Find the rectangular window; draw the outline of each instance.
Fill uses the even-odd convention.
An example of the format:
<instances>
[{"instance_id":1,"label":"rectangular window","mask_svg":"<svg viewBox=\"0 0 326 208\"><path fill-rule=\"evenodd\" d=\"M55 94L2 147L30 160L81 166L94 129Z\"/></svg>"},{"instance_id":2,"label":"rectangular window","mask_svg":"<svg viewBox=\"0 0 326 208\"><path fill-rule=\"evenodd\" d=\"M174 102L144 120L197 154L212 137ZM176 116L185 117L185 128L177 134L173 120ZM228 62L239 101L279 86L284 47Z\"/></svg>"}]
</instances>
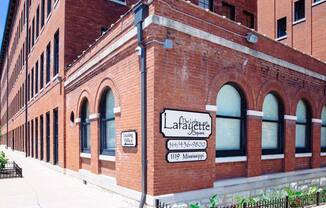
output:
<instances>
[{"instance_id":1,"label":"rectangular window","mask_svg":"<svg viewBox=\"0 0 326 208\"><path fill-rule=\"evenodd\" d=\"M234 6L224 2L222 4L222 15L225 16L231 20L235 21L235 8Z\"/></svg>"},{"instance_id":2,"label":"rectangular window","mask_svg":"<svg viewBox=\"0 0 326 208\"><path fill-rule=\"evenodd\" d=\"M38 141L38 132L39 134L38 129L38 118L36 118L35 121L35 156L37 160L38 158L38 152L39 148Z\"/></svg>"},{"instance_id":3,"label":"rectangular window","mask_svg":"<svg viewBox=\"0 0 326 208\"><path fill-rule=\"evenodd\" d=\"M31 157L34 157L34 122L32 119L31 124Z\"/></svg>"},{"instance_id":4,"label":"rectangular window","mask_svg":"<svg viewBox=\"0 0 326 208\"><path fill-rule=\"evenodd\" d=\"M59 31L57 31L54 36L54 55L53 53L54 59L54 72L53 76L57 75L59 72Z\"/></svg>"},{"instance_id":5,"label":"rectangular window","mask_svg":"<svg viewBox=\"0 0 326 208\"><path fill-rule=\"evenodd\" d=\"M56 110L53 110L53 159L54 157L53 161L53 165L54 164L56 165L58 162L58 153L59 155L58 150L58 109L54 109Z\"/></svg>"},{"instance_id":6,"label":"rectangular window","mask_svg":"<svg viewBox=\"0 0 326 208\"><path fill-rule=\"evenodd\" d=\"M31 47L31 28L29 28L28 35L28 53L30 53Z\"/></svg>"},{"instance_id":7,"label":"rectangular window","mask_svg":"<svg viewBox=\"0 0 326 208\"><path fill-rule=\"evenodd\" d=\"M36 39L39 35L39 17L40 19L39 14L39 6L37 7L36 16Z\"/></svg>"},{"instance_id":8,"label":"rectangular window","mask_svg":"<svg viewBox=\"0 0 326 208\"><path fill-rule=\"evenodd\" d=\"M31 75L31 97L34 97L34 68L32 68Z\"/></svg>"},{"instance_id":9,"label":"rectangular window","mask_svg":"<svg viewBox=\"0 0 326 208\"><path fill-rule=\"evenodd\" d=\"M49 16L51 12L52 8L52 1L51 0L47 0L47 16Z\"/></svg>"},{"instance_id":10,"label":"rectangular window","mask_svg":"<svg viewBox=\"0 0 326 208\"><path fill-rule=\"evenodd\" d=\"M35 93L37 94L38 93L38 89L39 75L39 65L38 60L35 65Z\"/></svg>"},{"instance_id":11,"label":"rectangular window","mask_svg":"<svg viewBox=\"0 0 326 208\"><path fill-rule=\"evenodd\" d=\"M46 162L49 162L50 160L50 112L47 112L46 115Z\"/></svg>"},{"instance_id":12,"label":"rectangular window","mask_svg":"<svg viewBox=\"0 0 326 208\"><path fill-rule=\"evenodd\" d=\"M41 3L41 27L43 27L45 22L45 0L42 0Z\"/></svg>"},{"instance_id":13,"label":"rectangular window","mask_svg":"<svg viewBox=\"0 0 326 208\"><path fill-rule=\"evenodd\" d=\"M303 0L299 0L295 2L294 5L294 20L297 21L301 20L301 19L305 18L305 1Z\"/></svg>"},{"instance_id":14,"label":"rectangular window","mask_svg":"<svg viewBox=\"0 0 326 208\"><path fill-rule=\"evenodd\" d=\"M40 59L40 89L42 89L44 85L44 53L42 53Z\"/></svg>"},{"instance_id":15,"label":"rectangular window","mask_svg":"<svg viewBox=\"0 0 326 208\"><path fill-rule=\"evenodd\" d=\"M27 85L27 101L31 100L30 99L30 74L28 74Z\"/></svg>"},{"instance_id":16,"label":"rectangular window","mask_svg":"<svg viewBox=\"0 0 326 208\"><path fill-rule=\"evenodd\" d=\"M283 37L287 35L287 25L286 27L287 22L287 18L285 17L282 18L277 20L277 38Z\"/></svg>"},{"instance_id":17,"label":"rectangular window","mask_svg":"<svg viewBox=\"0 0 326 208\"><path fill-rule=\"evenodd\" d=\"M35 20L33 17L32 24L32 48L34 46L35 40Z\"/></svg>"},{"instance_id":18,"label":"rectangular window","mask_svg":"<svg viewBox=\"0 0 326 208\"><path fill-rule=\"evenodd\" d=\"M254 26L254 16L253 14L246 11L243 12L244 18L244 25L250 28L254 28L255 24Z\"/></svg>"},{"instance_id":19,"label":"rectangular window","mask_svg":"<svg viewBox=\"0 0 326 208\"><path fill-rule=\"evenodd\" d=\"M51 70L51 45L50 42L47 46L46 53L46 60L47 58L46 63L46 83L49 83L50 82Z\"/></svg>"},{"instance_id":20,"label":"rectangular window","mask_svg":"<svg viewBox=\"0 0 326 208\"><path fill-rule=\"evenodd\" d=\"M213 11L213 0L199 0L198 5L203 8L206 9L211 10L209 11Z\"/></svg>"},{"instance_id":21,"label":"rectangular window","mask_svg":"<svg viewBox=\"0 0 326 208\"><path fill-rule=\"evenodd\" d=\"M40 159L43 160L44 156L44 132L43 127L44 123L43 119L43 115L41 115L40 118Z\"/></svg>"}]
</instances>

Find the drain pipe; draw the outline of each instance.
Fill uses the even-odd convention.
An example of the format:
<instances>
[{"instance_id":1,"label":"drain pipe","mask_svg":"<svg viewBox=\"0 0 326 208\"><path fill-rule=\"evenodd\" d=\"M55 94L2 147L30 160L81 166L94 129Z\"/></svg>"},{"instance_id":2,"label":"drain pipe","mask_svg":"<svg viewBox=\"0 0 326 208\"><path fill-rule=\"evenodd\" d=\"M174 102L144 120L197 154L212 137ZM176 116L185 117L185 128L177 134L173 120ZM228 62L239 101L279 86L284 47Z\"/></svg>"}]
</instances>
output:
<instances>
[{"instance_id":1,"label":"drain pipe","mask_svg":"<svg viewBox=\"0 0 326 208\"><path fill-rule=\"evenodd\" d=\"M134 24L137 28L137 45L138 43L137 51L140 57L141 84L141 136L142 140L141 145L141 154L142 174L141 183L142 193L139 208L143 208L145 204L146 200L147 188L147 86L146 55L146 47L143 41L143 23L144 19L148 16L148 5L141 3L137 5L134 9Z\"/></svg>"}]
</instances>

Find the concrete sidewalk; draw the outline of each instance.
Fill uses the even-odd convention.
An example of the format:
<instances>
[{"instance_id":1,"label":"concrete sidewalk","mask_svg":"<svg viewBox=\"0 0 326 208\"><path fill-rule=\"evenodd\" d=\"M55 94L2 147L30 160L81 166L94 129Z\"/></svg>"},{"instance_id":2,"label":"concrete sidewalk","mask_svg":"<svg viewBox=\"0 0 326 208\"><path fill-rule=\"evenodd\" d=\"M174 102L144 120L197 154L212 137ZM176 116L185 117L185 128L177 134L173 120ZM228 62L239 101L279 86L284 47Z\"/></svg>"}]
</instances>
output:
<instances>
[{"instance_id":1,"label":"concrete sidewalk","mask_svg":"<svg viewBox=\"0 0 326 208\"><path fill-rule=\"evenodd\" d=\"M134 204L129 203L121 196L116 194L96 187L91 185L84 185L81 181L70 176L65 175L49 168L34 159L24 157L22 153L0 148L0 150L3 150L9 158L23 168L23 178L11 179L0 179L0 208L81 208L129 208L138 207Z\"/></svg>"}]
</instances>

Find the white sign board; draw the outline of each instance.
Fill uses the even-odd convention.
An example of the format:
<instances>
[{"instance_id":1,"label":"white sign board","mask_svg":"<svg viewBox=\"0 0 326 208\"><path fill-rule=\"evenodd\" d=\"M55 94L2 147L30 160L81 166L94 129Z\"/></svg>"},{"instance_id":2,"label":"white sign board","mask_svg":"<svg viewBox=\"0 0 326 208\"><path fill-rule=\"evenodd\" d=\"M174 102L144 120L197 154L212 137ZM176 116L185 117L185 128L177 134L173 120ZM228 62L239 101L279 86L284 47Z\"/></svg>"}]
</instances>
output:
<instances>
[{"instance_id":1,"label":"white sign board","mask_svg":"<svg viewBox=\"0 0 326 208\"><path fill-rule=\"evenodd\" d=\"M168 140L167 142L167 146L168 150L203 150L207 148L207 141L205 140Z\"/></svg>"},{"instance_id":2,"label":"white sign board","mask_svg":"<svg viewBox=\"0 0 326 208\"><path fill-rule=\"evenodd\" d=\"M121 143L123 147L136 147L137 143L137 136L136 131L125 131L127 132L122 132L121 135Z\"/></svg>"},{"instance_id":3,"label":"white sign board","mask_svg":"<svg viewBox=\"0 0 326 208\"><path fill-rule=\"evenodd\" d=\"M205 161L207 158L207 153L203 151L199 152L171 152L167 154L167 161L170 163L187 162L201 161Z\"/></svg>"},{"instance_id":4,"label":"white sign board","mask_svg":"<svg viewBox=\"0 0 326 208\"><path fill-rule=\"evenodd\" d=\"M207 138L211 135L212 129L212 119L209 113L197 112L185 111L169 109L165 109L161 114L161 132L164 137L177 138Z\"/></svg>"}]
</instances>

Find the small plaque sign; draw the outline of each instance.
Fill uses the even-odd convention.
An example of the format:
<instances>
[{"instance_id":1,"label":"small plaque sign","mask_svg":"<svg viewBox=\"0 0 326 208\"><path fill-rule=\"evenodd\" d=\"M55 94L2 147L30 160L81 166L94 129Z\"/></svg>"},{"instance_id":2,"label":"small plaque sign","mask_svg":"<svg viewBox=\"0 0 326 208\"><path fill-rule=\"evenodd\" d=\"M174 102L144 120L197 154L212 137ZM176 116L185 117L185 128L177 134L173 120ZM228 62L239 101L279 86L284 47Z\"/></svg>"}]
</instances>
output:
<instances>
[{"instance_id":1,"label":"small plaque sign","mask_svg":"<svg viewBox=\"0 0 326 208\"><path fill-rule=\"evenodd\" d=\"M212 119L209 113L203 112L197 112L178 110L169 109L165 109L161 114L161 132L164 137L177 138L207 138L211 135L212 129Z\"/></svg>"},{"instance_id":2,"label":"small plaque sign","mask_svg":"<svg viewBox=\"0 0 326 208\"><path fill-rule=\"evenodd\" d=\"M169 152L167 155L167 161L170 163L189 162L202 161L205 161L207 158L207 153L203 151L199 151L201 152Z\"/></svg>"},{"instance_id":3,"label":"small plaque sign","mask_svg":"<svg viewBox=\"0 0 326 208\"><path fill-rule=\"evenodd\" d=\"M123 147L136 147L137 145L137 135L136 131L126 131L121 133L121 143Z\"/></svg>"},{"instance_id":4,"label":"small plaque sign","mask_svg":"<svg viewBox=\"0 0 326 208\"><path fill-rule=\"evenodd\" d=\"M207 141L205 140L168 140L167 143L167 149L170 150L203 150L207 148Z\"/></svg>"}]
</instances>

